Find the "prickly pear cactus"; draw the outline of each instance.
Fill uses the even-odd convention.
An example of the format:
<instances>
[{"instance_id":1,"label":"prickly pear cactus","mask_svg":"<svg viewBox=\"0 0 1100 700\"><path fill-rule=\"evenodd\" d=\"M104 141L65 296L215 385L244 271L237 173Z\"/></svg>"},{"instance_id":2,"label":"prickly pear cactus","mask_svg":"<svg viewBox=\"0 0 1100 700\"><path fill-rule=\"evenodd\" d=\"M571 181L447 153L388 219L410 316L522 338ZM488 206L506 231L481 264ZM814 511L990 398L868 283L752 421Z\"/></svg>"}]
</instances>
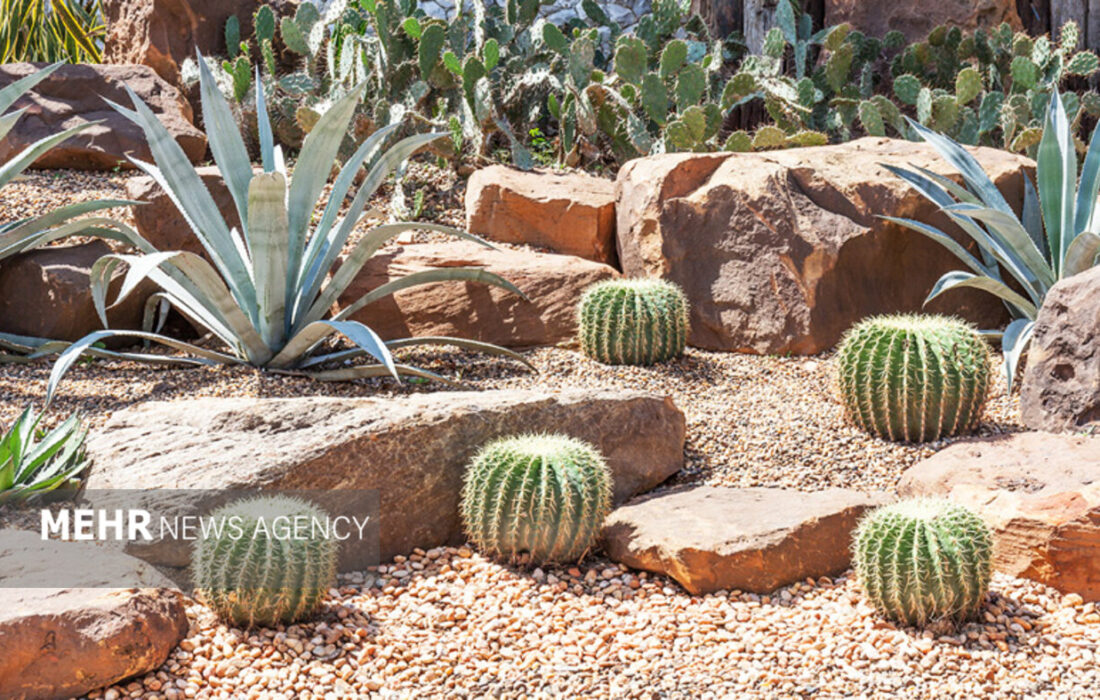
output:
<instances>
[{"instance_id":1,"label":"prickly pear cactus","mask_svg":"<svg viewBox=\"0 0 1100 700\"><path fill-rule=\"evenodd\" d=\"M836 362L840 397L848 420L872 434L891 440L923 442L973 431L982 415L988 393L991 371L990 353L986 343L970 325L956 319L931 315L894 315L874 317L861 322L848 331L837 349Z\"/></svg>"},{"instance_id":2,"label":"prickly pear cactus","mask_svg":"<svg viewBox=\"0 0 1100 700\"><path fill-rule=\"evenodd\" d=\"M972 511L944 500L913 499L882 507L865 516L856 529L853 540L853 564L860 583L868 599L878 612L891 619L909 625L921 625L941 619L966 620L976 614L986 596L991 578L993 541L989 527Z\"/></svg>"}]
</instances>

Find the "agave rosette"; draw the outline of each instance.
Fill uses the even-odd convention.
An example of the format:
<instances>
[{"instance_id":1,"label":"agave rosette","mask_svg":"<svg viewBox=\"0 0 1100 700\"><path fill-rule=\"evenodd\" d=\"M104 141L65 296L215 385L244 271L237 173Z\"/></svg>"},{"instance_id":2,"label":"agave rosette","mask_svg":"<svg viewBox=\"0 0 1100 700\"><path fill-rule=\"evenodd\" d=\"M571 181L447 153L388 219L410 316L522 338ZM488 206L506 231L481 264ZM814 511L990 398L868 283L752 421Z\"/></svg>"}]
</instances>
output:
<instances>
[{"instance_id":1,"label":"agave rosette","mask_svg":"<svg viewBox=\"0 0 1100 700\"><path fill-rule=\"evenodd\" d=\"M114 304L121 302L147 277L161 288L147 302L144 331L102 330L76 341L60 355L49 380L48 394L51 398L61 378L78 357L109 337L125 336L160 343L186 355L116 353L122 357L191 364L247 364L275 371L332 380L404 374L447 381L432 372L396 363L390 349L425 344L445 344L512 357L526 363L517 353L491 344L448 337L423 337L384 342L370 327L348 318L364 306L407 287L434 282L458 280L492 284L523 296L509 281L482 269L457 267L418 271L377 287L327 318L330 311L369 258L394 236L414 228L440 231L490 247L484 240L453 228L429 223L389 223L373 227L355 243L340 265L330 274L373 194L391 171L419 149L445 134L412 135L383 151L384 142L397 125L382 128L366 139L340 169L318 221L310 226L360 96L358 88L334 103L306 137L291 176L274 141L262 87L257 81L256 100L262 172L255 172L229 106L200 55L199 61L202 110L211 150L242 222L241 230L228 225L196 171L166 129L138 96L128 90L134 110L112 103L112 107L144 129L155 163L130 160L159 183L189 224L209 259L186 251L159 251L130 228L124 234L140 253L104 255L92 268L92 290L96 308L106 327L108 285L115 269L124 263L128 267ZM202 347L154 332L155 320L170 306L219 339L225 349ZM351 349L325 351L324 341L335 334L351 342ZM363 166L369 166L345 214L339 212ZM348 359L370 357L368 364L348 365ZM320 368L331 361L342 365L334 369Z\"/></svg>"},{"instance_id":2,"label":"agave rosette","mask_svg":"<svg viewBox=\"0 0 1100 700\"><path fill-rule=\"evenodd\" d=\"M971 153L954 141L910 120L912 128L938 151L963 176L964 186L922 167L902 168L883 164L935 204L978 246L977 257L952 237L936 227L910 219L881 217L919 232L946 247L970 269L947 272L936 282L925 303L954 288L975 288L998 296L1015 319L1001 333L986 331L987 335L1001 335L1009 391L1020 357L1029 343L1038 311L1049 289L1058 281L1095 266L1100 249L1100 238L1097 234L1097 196L1100 185L1100 129L1094 130L1080 174L1071 125L1058 92L1053 92L1037 154L1037 188L1025 176L1025 197L1021 214L1017 215Z\"/></svg>"}]
</instances>

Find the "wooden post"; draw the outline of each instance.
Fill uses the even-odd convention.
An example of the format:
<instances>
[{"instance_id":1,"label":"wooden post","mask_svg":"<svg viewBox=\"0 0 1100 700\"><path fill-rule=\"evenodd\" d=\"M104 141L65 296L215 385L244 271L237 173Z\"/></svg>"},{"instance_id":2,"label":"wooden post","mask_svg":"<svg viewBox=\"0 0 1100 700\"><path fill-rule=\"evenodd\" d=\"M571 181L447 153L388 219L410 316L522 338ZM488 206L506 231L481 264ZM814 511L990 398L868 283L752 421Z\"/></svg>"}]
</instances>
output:
<instances>
[{"instance_id":1,"label":"wooden post","mask_svg":"<svg viewBox=\"0 0 1100 700\"><path fill-rule=\"evenodd\" d=\"M1058 40L1061 28L1066 22L1075 21L1078 25L1082 34L1078 46L1086 46L1090 45L1088 33L1089 29L1089 6L1094 0L1050 0L1050 30L1052 38Z\"/></svg>"},{"instance_id":2,"label":"wooden post","mask_svg":"<svg viewBox=\"0 0 1100 700\"><path fill-rule=\"evenodd\" d=\"M743 31L748 49L750 54L762 54L764 43L767 33L774 25L774 18L778 0L744 0Z\"/></svg>"}]
</instances>

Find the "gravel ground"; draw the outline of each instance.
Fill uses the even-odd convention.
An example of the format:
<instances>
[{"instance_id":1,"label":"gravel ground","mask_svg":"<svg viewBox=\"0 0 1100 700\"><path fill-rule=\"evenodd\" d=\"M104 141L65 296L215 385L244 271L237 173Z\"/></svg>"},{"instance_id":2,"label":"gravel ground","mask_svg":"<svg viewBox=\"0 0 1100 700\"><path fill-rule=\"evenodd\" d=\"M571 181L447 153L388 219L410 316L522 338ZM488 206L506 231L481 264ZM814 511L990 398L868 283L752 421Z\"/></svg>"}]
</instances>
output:
<instances>
[{"instance_id":1,"label":"gravel ground","mask_svg":"<svg viewBox=\"0 0 1100 700\"><path fill-rule=\"evenodd\" d=\"M374 570L344 578L317 620L285 629L247 632L221 626L207 608L191 602L192 633L158 671L132 683L95 693L92 697L345 697L369 694L397 697L836 697L849 696L952 697L1082 697L1095 694L1100 617L1094 606L1030 582L997 575L981 620L955 628L928 630L899 629L877 617L862 601L850 575L791 586L764 597L734 591L694 598L664 577L628 571L598 557L574 568L531 570L500 566L462 548L410 553ZM529 388L553 391L566 387L641 389L671 395L688 418L687 466L676 480L732 486L768 485L812 490L832 486L891 490L903 469L947 443L905 445L876 440L845 424L833 393L830 356L780 358L690 351L681 359L653 368L602 367L569 348L546 348L525 353L540 373L529 372L514 362L439 349L400 352L401 360L459 379L473 388ZM50 420L83 410L91 427L101 426L114 412L148 399L179 400L195 396L392 396L449 389L442 386L375 380L330 385L239 368L182 370L113 362L88 362L71 369ZM0 220L40 213L41 204L76 195L120 196L126 175L32 173L17 194L5 189ZM49 364L0 366L0 422L9 423L26 403L42 404ZM425 201L424 218L458 225L462 183L427 167L411 173L435 193ZM1018 400L996 383L980 434L1019 431ZM13 198L35 203L21 210Z\"/></svg>"},{"instance_id":2,"label":"gravel ground","mask_svg":"<svg viewBox=\"0 0 1100 700\"><path fill-rule=\"evenodd\" d=\"M1098 677L1095 651L1100 640L1100 614L1077 596L1063 597L1037 584L997 575L980 620L956 627L922 630L898 628L878 617L862 600L855 582L848 576L796 584L764 597L735 591L693 598L666 580L595 559L578 568L523 571L502 567L464 549L418 551L370 573L347 576L316 620L284 629L247 632L225 627L202 605L191 605L192 633L157 672L91 697L334 698L374 695L385 697L674 697L808 697L997 698L1094 696Z\"/></svg>"}]
</instances>

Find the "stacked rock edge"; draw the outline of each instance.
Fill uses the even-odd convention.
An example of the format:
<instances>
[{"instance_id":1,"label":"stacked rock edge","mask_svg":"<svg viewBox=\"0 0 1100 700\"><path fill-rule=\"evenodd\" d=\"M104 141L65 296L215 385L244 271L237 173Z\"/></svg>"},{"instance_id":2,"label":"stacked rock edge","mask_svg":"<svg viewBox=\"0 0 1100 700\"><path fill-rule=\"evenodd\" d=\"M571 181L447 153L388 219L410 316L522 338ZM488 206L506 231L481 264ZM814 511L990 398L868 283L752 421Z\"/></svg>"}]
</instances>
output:
<instances>
[{"instance_id":1,"label":"stacked rock edge","mask_svg":"<svg viewBox=\"0 0 1100 700\"><path fill-rule=\"evenodd\" d=\"M910 186L880 165L922 166L942 175L959 177L929 145L881 138L864 138L844 144L761 153L707 154L671 154L637 159L626 164L618 173L616 213L619 262L626 277L662 277L682 286L691 305L691 345L707 349L772 354L814 354L834 346L844 331L863 318L879 314L922 311L958 315L982 328L1001 327L1008 319L1002 305L991 295L974 290L949 292L923 308L926 296L943 273L964 267L948 250L920 234L883 220L880 216L906 217L954 231L950 222ZM987 147L972 151L1011 205L1019 208L1024 192L1024 175L1035 167L1031 160Z\"/></svg>"}]
</instances>

